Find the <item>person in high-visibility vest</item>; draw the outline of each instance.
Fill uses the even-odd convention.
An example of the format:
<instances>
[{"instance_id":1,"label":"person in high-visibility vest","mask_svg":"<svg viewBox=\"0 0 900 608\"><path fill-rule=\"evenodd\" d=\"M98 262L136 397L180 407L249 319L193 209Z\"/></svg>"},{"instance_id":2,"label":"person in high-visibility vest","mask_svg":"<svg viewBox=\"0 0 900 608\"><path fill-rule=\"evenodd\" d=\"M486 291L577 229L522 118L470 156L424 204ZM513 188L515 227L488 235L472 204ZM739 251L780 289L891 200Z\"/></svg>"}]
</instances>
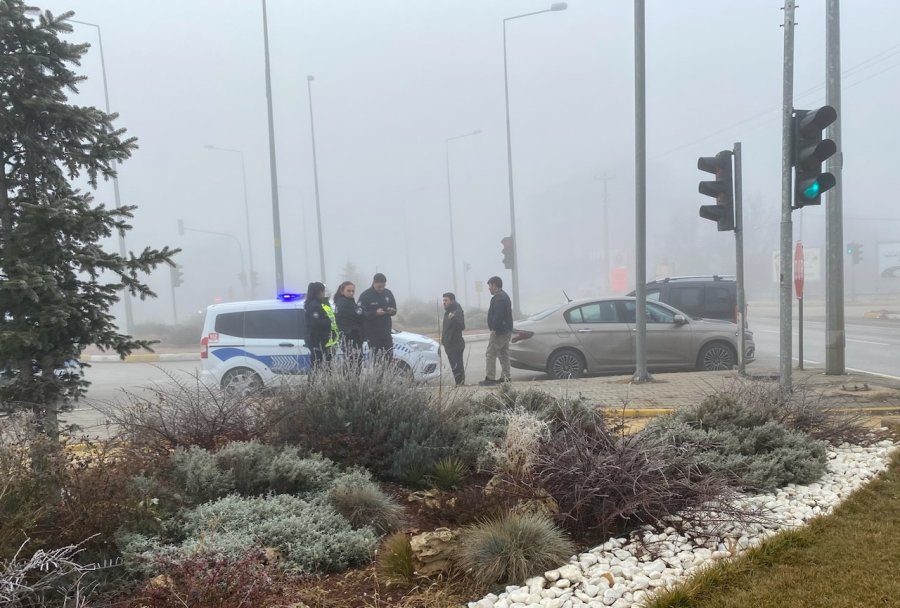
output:
<instances>
[{"instance_id":1,"label":"person in high-visibility vest","mask_svg":"<svg viewBox=\"0 0 900 608\"><path fill-rule=\"evenodd\" d=\"M325 344L325 348L329 351L328 358L330 361L331 357L331 352L338 343L339 341L339 332L335 314L333 309L327 298L327 289L326 291L326 296L321 305L328 318L330 321L330 336Z\"/></svg>"},{"instance_id":2,"label":"person in high-visibility vest","mask_svg":"<svg viewBox=\"0 0 900 608\"><path fill-rule=\"evenodd\" d=\"M320 282L311 282L308 287L304 306L306 321L306 345L310 352L310 367L314 370L318 369L331 360L333 345L337 342L333 334L336 330L336 323L326 293L326 286Z\"/></svg>"}]
</instances>

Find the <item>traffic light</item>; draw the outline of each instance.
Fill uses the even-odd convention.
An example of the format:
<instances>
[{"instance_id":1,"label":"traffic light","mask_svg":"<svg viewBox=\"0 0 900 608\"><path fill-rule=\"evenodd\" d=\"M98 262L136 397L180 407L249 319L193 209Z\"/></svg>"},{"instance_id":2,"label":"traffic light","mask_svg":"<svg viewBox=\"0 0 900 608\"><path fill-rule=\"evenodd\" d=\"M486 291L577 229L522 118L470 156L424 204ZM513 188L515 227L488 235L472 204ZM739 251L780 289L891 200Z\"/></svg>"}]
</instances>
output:
<instances>
[{"instance_id":1,"label":"traffic light","mask_svg":"<svg viewBox=\"0 0 900 608\"><path fill-rule=\"evenodd\" d=\"M255 290L258 286L259 284L258 275L257 271L252 271L250 274L250 284L251 290Z\"/></svg>"},{"instance_id":2,"label":"traffic light","mask_svg":"<svg viewBox=\"0 0 900 608\"><path fill-rule=\"evenodd\" d=\"M183 274L180 265L174 265L170 266L171 276L171 283L173 288L181 286L183 283Z\"/></svg>"},{"instance_id":3,"label":"traffic light","mask_svg":"<svg viewBox=\"0 0 900 608\"><path fill-rule=\"evenodd\" d=\"M704 195L716 198L716 205L702 205L699 210L699 215L703 218L718 222L718 231L731 231L735 229L733 192L732 157L732 151L724 150L713 157L702 157L698 159L698 168L703 171L715 174L715 181L700 181L699 186L699 192Z\"/></svg>"},{"instance_id":4,"label":"traffic light","mask_svg":"<svg viewBox=\"0 0 900 608\"><path fill-rule=\"evenodd\" d=\"M242 271L238 273L238 280L241 285L245 290L247 286L247 276L246 272Z\"/></svg>"},{"instance_id":5,"label":"traffic light","mask_svg":"<svg viewBox=\"0 0 900 608\"><path fill-rule=\"evenodd\" d=\"M852 263L855 265L860 263L862 259L862 249L863 245L859 243L853 242L847 243L847 254L851 256Z\"/></svg>"},{"instance_id":6,"label":"traffic light","mask_svg":"<svg viewBox=\"0 0 900 608\"><path fill-rule=\"evenodd\" d=\"M835 176L822 170L822 163L836 153L837 148L835 142L829 139L823 139L823 130L837 119L837 111L831 106L824 106L814 110L795 110L792 121L793 131L793 163L795 168L793 209L797 209L809 205L821 205L821 194L832 188L836 183Z\"/></svg>"},{"instance_id":7,"label":"traffic light","mask_svg":"<svg viewBox=\"0 0 900 608\"><path fill-rule=\"evenodd\" d=\"M502 251L503 255L503 263L505 269L513 269L514 252L513 254L513 237L505 237L501 239L501 241L503 247Z\"/></svg>"}]
</instances>

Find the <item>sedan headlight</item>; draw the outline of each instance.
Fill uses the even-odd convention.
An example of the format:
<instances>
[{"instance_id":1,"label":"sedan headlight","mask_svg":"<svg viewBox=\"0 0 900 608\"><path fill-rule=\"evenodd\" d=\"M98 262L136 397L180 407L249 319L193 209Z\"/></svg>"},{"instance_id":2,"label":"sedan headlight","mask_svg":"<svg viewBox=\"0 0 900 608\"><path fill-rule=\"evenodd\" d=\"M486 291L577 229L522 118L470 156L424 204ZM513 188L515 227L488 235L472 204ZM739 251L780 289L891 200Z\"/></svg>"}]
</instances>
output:
<instances>
[{"instance_id":1,"label":"sedan headlight","mask_svg":"<svg viewBox=\"0 0 900 608\"><path fill-rule=\"evenodd\" d=\"M417 352L425 352L432 351L436 350L436 343L430 342L410 341L405 344L411 350Z\"/></svg>"}]
</instances>

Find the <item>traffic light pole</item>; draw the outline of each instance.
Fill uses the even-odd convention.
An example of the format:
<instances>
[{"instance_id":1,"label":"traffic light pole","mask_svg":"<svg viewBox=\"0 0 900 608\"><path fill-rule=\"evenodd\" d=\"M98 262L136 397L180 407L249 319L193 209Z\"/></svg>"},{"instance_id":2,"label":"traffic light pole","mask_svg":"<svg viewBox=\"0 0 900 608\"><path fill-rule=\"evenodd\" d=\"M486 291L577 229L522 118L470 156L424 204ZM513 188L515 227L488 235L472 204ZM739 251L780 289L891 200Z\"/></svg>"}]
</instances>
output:
<instances>
[{"instance_id":1,"label":"traffic light pole","mask_svg":"<svg viewBox=\"0 0 900 608\"><path fill-rule=\"evenodd\" d=\"M636 366L632 381L638 383L652 380L647 368L646 335L646 117L645 72L645 0L635 0L634 7L635 49L635 171L636 219L635 223L636 235L636 266L635 270L636 292L636 327L635 344Z\"/></svg>"},{"instance_id":2,"label":"traffic light pole","mask_svg":"<svg viewBox=\"0 0 900 608\"><path fill-rule=\"evenodd\" d=\"M742 155L740 142L735 142L733 151L734 161L734 208L736 260L736 282L738 313L738 342L739 350L737 359L738 365L738 371L740 375L745 375L745 361L746 345L745 330L746 304L744 280L743 230L742 207Z\"/></svg>"},{"instance_id":3,"label":"traffic light pole","mask_svg":"<svg viewBox=\"0 0 900 608\"><path fill-rule=\"evenodd\" d=\"M174 276L175 268L170 265L170 275L172 275L170 279L171 295L172 302L173 320L173 325L177 326L178 322L177 312L176 297Z\"/></svg>"},{"instance_id":4,"label":"traffic light pole","mask_svg":"<svg viewBox=\"0 0 900 608\"><path fill-rule=\"evenodd\" d=\"M792 137L794 45L795 0L785 0L784 17L783 113L782 152L782 199L780 241L780 345L779 378L781 387L791 389L792 383L792 261L791 247L793 234L792 217L792 188L791 171L793 163Z\"/></svg>"},{"instance_id":5,"label":"traffic light pole","mask_svg":"<svg viewBox=\"0 0 900 608\"><path fill-rule=\"evenodd\" d=\"M835 176L835 186L828 193L826 214L826 375L840 375L845 373L845 354L844 277L842 192L842 173L843 157L840 120L841 110L840 29L839 0L826 0L826 103L835 109L839 119L828 127L828 137L836 143L837 153L828 160L828 171Z\"/></svg>"}]
</instances>

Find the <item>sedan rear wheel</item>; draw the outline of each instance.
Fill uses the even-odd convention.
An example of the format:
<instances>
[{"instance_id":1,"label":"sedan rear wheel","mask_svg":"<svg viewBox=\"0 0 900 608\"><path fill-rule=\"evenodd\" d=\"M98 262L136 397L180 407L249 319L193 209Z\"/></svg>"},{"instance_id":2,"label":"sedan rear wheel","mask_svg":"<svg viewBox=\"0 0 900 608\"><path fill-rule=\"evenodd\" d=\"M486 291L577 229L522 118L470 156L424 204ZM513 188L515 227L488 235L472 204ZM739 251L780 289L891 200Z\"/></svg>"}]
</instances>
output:
<instances>
[{"instance_id":1,"label":"sedan rear wheel","mask_svg":"<svg viewBox=\"0 0 900 608\"><path fill-rule=\"evenodd\" d=\"M720 342L705 345L701 350L698 357L698 369L705 371L714 371L729 370L733 368L736 362L736 356L734 351L730 345Z\"/></svg>"},{"instance_id":2,"label":"sedan rear wheel","mask_svg":"<svg viewBox=\"0 0 900 608\"><path fill-rule=\"evenodd\" d=\"M562 379L579 378L583 376L585 368L585 362L583 357L578 351L571 349L565 349L555 352L548 361L547 370L549 375L556 379Z\"/></svg>"}]
</instances>

